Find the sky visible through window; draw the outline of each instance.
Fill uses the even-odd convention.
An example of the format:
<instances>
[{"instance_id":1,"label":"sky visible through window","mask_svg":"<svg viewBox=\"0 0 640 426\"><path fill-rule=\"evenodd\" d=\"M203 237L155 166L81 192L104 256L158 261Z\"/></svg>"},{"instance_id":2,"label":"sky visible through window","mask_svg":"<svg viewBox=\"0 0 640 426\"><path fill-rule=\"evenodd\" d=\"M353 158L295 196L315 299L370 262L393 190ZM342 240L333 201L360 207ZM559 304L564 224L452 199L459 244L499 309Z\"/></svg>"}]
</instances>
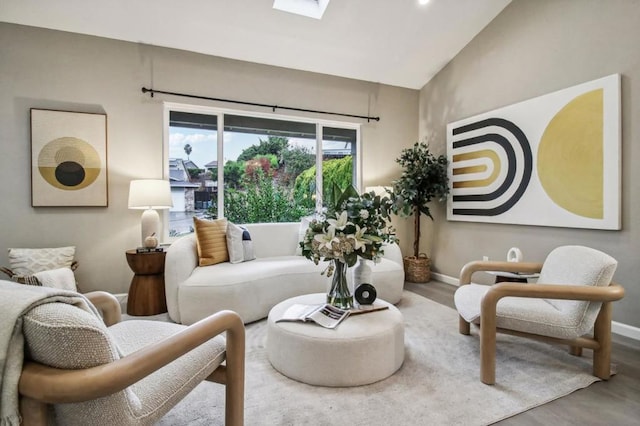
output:
<instances>
[{"instance_id":1,"label":"sky visible through window","mask_svg":"<svg viewBox=\"0 0 640 426\"><path fill-rule=\"evenodd\" d=\"M195 163L199 168L203 169L205 164L209 163L217 158L217 133L213 131L198 129L178 127L171 126L169 134L169 158L187 158L184 148L186 144L190 145L192 149L189 159ZM268 136L227 131L224 134L224 162L229 161L236 161L239 155L248 147L259 144L260 139L266 140ZM315 155L315 143L312 139L293 138L289 138L289 142L290 146L304 146L310 149ZM341 149L345 148L345 142L333 142L325 141L323 144L324 149Z\"/></svg>"}]
</instances>

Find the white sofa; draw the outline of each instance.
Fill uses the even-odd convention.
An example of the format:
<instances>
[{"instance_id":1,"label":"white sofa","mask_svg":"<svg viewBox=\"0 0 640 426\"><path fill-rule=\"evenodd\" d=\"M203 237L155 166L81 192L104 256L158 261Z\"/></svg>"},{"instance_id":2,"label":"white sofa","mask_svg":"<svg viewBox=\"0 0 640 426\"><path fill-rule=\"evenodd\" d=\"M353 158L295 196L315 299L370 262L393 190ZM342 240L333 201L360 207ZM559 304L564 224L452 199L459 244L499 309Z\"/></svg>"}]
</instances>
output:
<instances>
[{"instance_id":1,"label":"white sofa","mask_svg":"<svg viewBox=\"0 0 640 426\"><path fill-rule=\"evenodd\" d=\"M175 322L189 325L220 310L229 309L238 313L246 324L266 317L273 306L291 297L327 291L329 278L319 273L329 264L323 261L318 265L300 255L295 255L298 244L300 223L269 223L244 225L251 234L256 260L233 264L226 262L199 268L195 235L185 236L174 242L167 250L165 266L165 289L169 316ZM404 281L402 256L399 247L394 244L384 246L384 258L377 264L370 263L373 271L373 282L379 298L394 304L401 300Z\"/></svg>"}]
</instances>

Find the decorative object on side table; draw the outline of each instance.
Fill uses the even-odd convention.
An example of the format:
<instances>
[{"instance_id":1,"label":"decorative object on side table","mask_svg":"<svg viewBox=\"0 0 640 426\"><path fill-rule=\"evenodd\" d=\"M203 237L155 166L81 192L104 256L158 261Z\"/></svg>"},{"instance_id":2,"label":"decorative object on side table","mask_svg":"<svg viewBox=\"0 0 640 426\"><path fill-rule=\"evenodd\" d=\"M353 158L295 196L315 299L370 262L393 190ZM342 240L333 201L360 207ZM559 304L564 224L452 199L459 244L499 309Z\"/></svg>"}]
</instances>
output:
<instances>
[{"instance_id":1,"label":"decorative object on side table","mask_svg":"<svg viewBox=\"0 0 640 426\"><path fill-rule=\"evenodd\" d=\"M400 157L395 160L404 168L400 178L393 182L393 189L390 193L393 204L392 211L402 216L414 215L414 233L413 256L405 256L404 261L406 280L412 282L428 282L430 278L430 260L425 253L420 253L419 242L421 234L420 229L421 215L423 214L433 219L429 209L428 203L433 199L444 201L449 192L447 169L448 161L445 155L436 156L431 153L426 143L415 143L413 147L403 150Z\"/></svg>"},{"instance_id":2,"label":"decorative object on side table","mask_svg":"<svg viewBox=\"0 0 640 426\"><path fill-rule=\"evenodd\" d=\"M144 247L149 248L156 248L158 245L158 237L157 239L156 234L155 232L148 236L144 239Z\"/></svg>"},{"instance_id":3,"label":"decorative object on side table","mask_svg":"<svg viewBox=\"0 0 640 426\"><path fill-rule=\"evenodd\" d=\"M354 306L353 295L347 281L347 268L355 265L359 257L376 262L383 253L382 246L385 242L396 242L394 230L389 224L392 203L390 197L382 197L372 192L361 195L351 186L343 191L334 184L327 205L327 211L312 220L303 240L300 244L304 256L318 264L320 260L332 262L322 273L332 278L330 290L327 295L327 303L340 308L349 309Z\"/></svg>"}]
</instances>

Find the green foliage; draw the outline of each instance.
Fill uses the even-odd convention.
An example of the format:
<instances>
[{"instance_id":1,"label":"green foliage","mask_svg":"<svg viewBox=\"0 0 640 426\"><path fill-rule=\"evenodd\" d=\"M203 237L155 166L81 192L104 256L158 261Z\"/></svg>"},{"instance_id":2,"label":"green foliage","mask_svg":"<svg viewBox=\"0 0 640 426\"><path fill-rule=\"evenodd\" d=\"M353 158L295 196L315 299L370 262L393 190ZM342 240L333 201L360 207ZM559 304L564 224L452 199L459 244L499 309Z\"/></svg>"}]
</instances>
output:
<instances>
[{"instance_id":1,"label":"green foliage","mask_svg":"<svg viewBox=\"0 0 640 426\"><path fill-rule=\"evenodd\" d=\"M296 177L308 169L315 166L315 156L307 147L301 147L295 146L282 152L283 168L281 171L281 181L286 185L292 184Z\"/></svg>"},{"instance_id":2,"label":"green foliage","mask_svg":"<svg viewBox=\"0 0 640 426\"><path fill-rule=\"evenodd\" d=\"M184 150L187 155L189 160L190 153L192 152L192 148L190 144L185 144L184 149Z\"/></svg>"},{"instance_id":3,"label":"green foliage","mask_svg":"<svg viewBox=\"0 0 640 426\"><path fill-rule=\"evenodd\" d=\"M244 223L290 221L297 221L301 217L312 212L315 207L316 175L315 156L308 148L295 146L289 147L288 137L270 136L266 140L260 139L259 143L244 150L235 162L227 162L224 167L225 197L225 215L233 222ZM325 188L330 188L335 184L342 188L346 188L351 185L353 171L351 156L340 159L323 161L323 180ZM207 214L211 217L217 217L217 207L213 206ZM329 193L325 190L324 198Z\"/></svg>"},{"instance_id":4,"label":"green foliage","mask_svg":"<svg viewBox=\"0 0 640 426\"><path fill-rule=\"evenodd\" d=\"M415 143L413 148L403 150L400 157L396 160L404 169L400 178L393 182L393 198L395 202L395 212L405 216L415 214L415 209L433 219L428 204L432 199L436 198L440 201L444 200L449 192L447 169L448 161L445 155L435 156L430 152L428 146L424 143Z\"/></svg>"},{"instance_id":5,"label":"green foliage","mask_svg":"<svg viewBox=\"0 0 640 426\"><path fill-rule=\"evenodd\" d=\"M300 200L305 207L314 208L315 206L315 198L316 182L315 178L316 174L315 164L298 175L295 180L293 192L295 197Z\"/></svg>"},{"instance_id":6,"label":"green foliage","mask_svg":"<svg viewBox=\"0 0 640 426\"><path fill-rule=\"evenodd\" d=\"M353 177L353 160L351 156L346 156L346 157L324 161L322 166L323 170L323 185L325 189L324 193L327 194L334 184L341 188L346 188L352 185Z\"/></svg>"},{"instance_id":7,"label":"green foliage","mask_svg":"<svg viewBox=\"0 0 640 426\"><path fill-rule=\"evenodd\" d=\"M260 155L266 155L271 154L276 156L279 160L282 156L282 152L288 148L288 138L277 136L268 136L267 140L260 139L258 145L253 145L244 150L237 159L237 161L248 161Z\"/></svg>"},{"instance_id":8,"label":"green foliage","mask_svg":"<svg viewBox=\"0 0 640 426\"><path fill-rule=\"evenodd\" d=\"M352 185L353 162L351 156L347 156L340 159L327 160L323 162L323 200L326 200L332 196L331 192L334 185L336 185L340 188L346 188ZM295 180L294 191L296 197L302 200L306 206L311 206L315 205L314 197L316 187L315 183L316 175L316 169L315 165L300 174Z\"/></svg>"},{"instance_id":9,"label":"green foliage","mask_svg":"<svg viewBox=\"0 0 640 426\"><path fill-rule=\"evenodd\" d=\"M224 179L225 187L233 189L236 189L240 187L242 180L244 175L245 165L243 161L228 161L224 166ZM217 176L217 171L216 169L214 176Z\"/></svg>"},{"instance_id":10,"label":"green foliage","mask_svg":"<svg viewBox=\"0 0 640 426\"><path fill-rule=\"evenodd\" d=\"M203 174L204 170L203 169L193 168L188 168L187 171L189 175L190 179L195 179L199 177L202 172Z\"/></svg>"},{"instance_id":11,"label":"green foliage","mask_svg":"<svg viewBox=\"0 0 640 426\"><path fill-rule=\"evenodd\" d=\"M445 200L449 192L447 169L448 161L445 155L436 156L431 153L427 144L423 143L415 143L412 148L404 149L396 160L404 169L399 179L393 182L393 190L391 198L394 203L392 212L405 216L414 215L415 221L414 255L418 257L420 232L420 215L423 214L433 219L428 204L433 198L441 201Z\"/></svg>"},{"instance_id":12,"label":"green foliage","mask_svg":"<svg viewBox=\"0 0 640 426\"><path fill-rule=\"evenodd\" d=\"M378 196L373 192L360 195L353 186L349 184L343 191L335 183L326 192L330 195L326 201L327 211L325 216L314 219L309 226L304 239L300 244L303 255L317 264L320 260L337 259L352 267L357 261L358 257L374 261L380 258L384 252L382 248L385 242L397 242L394 229L389 225L392 202L390 198ZM316 240L319 235L321 241Z\"/></svg>"},{"instance_id":13,"label":"green foliage","mask_svg":"<svg viewBox=\"0 0 640 426\"><path fill-rule=\"evenodd\" d=\"M263 174L261 168L255 172L255 180L250 183L246 182L246 191L240 191L232 189L225 190L225 216L233 223L253 223L298 221L303 216L310 214L310 210L305 208L296 200L292 198L289 192L285 188L274 183L274 181ZM207 210L207 217L217 217L217 205Z\"/></svg>"}]
</instances>

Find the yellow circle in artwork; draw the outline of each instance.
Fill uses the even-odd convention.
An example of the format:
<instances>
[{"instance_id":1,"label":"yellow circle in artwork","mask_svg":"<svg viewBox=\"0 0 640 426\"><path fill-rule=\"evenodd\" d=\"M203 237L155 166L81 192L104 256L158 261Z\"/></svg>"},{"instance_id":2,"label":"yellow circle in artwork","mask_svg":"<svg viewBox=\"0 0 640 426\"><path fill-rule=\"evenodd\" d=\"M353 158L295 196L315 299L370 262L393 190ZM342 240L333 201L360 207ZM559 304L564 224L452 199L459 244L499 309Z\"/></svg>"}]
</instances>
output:
<instances>
[{"instance_id":1,"label":"yellow circle in artwork","mask_svg":"<svg viewBox=\"0 0 640 426\"><path fill-rule=\"evenodd\" d=\"M101 173L101 163L99 155L95 148L85 141L75 137L62 137L51 141L43 146L38 155L38 170L45 181L56 188L64 190L77 190L85 188L93 183Z\"/></svg>"},{"instance_id":2,"label":"yellow circle in artwork","mask_svg":"<svg viewBox=\"0 0 640 426\"><path fill-rule=\"evenodd\" d=\"M553 118L545 130L540 142L537 155L537 169L540 181L546 193L559 206L573 213L587 218L602 219L604 214L603 209L603 90L599 89L579 95L562 108Z\"/></svg>"}]
</instances>

